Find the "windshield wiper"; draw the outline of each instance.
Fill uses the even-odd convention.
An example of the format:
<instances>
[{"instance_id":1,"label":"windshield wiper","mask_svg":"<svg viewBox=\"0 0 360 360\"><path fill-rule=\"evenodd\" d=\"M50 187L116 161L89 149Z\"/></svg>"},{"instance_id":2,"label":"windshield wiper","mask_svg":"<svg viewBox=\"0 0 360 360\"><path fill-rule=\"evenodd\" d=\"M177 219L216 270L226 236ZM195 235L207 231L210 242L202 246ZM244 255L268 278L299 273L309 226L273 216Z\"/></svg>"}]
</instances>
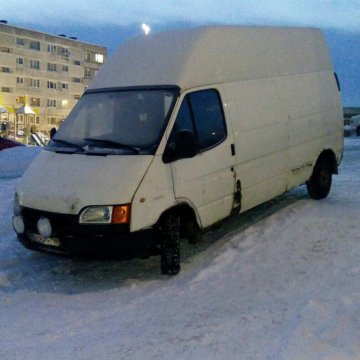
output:
<instances>
[{"instance_id":1,"label":"windshield wiper","mask_svg":"<svg viewBox=\"0 0 360 360\"><path fill-rule=\"evenodd\" d=\"M77 144L72 143L65 140L59 139L54 139L54 138L50 141L53 142L57 142L72 148L75 148L79 150L84 151L82 146L81 146Z\"/></svg>"},{"instance_id":2,"label":"windshield wiper","mask_svg":"<svg viewBox=\"0 0 360 360\"><path fill-rule=\"evenodd\" d=\"M124 148L129 149L136 153L140 153L140 149L132 145L126 144L121 143L116 141L104 139L92 138L85 138L84 140L86 141L95 142L104 146L108 146L112 148Z\"/></svg>"}]
</instances>

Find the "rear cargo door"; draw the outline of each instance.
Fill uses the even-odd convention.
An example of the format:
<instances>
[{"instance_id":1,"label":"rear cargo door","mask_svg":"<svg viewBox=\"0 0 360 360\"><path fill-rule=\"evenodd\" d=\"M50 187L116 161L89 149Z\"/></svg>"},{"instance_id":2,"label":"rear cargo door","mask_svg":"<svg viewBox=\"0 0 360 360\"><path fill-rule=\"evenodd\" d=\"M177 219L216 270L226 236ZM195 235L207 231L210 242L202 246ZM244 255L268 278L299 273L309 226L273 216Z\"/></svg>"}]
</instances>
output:
<instances>
[{"instance_id":1,"label":"rear cargo door","mask_svg":"<svg viewBox=\"0 0 360 360\"><path fill-rule=\"evenodd\" d=\"M230 214L234 203L235 177L233 165L235 160L231 129L227 128L220 95L215 88L188 93L184 98L181 105L172 131L169 139L169 143L176 137L176 133L185 130L193 133L196 144L196 155L190 158L181 158L171 162L174 189L176 200L189 203L196 209L204 228L222 219Z\"/></svg>"}]
</instances>

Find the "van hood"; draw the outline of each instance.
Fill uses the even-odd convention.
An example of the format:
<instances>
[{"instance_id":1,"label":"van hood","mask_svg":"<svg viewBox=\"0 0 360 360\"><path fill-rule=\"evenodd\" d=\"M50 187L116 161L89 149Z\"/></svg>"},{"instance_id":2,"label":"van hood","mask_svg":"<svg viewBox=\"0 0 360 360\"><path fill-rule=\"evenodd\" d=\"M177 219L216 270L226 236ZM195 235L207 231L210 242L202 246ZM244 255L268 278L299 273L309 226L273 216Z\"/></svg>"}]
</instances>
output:
<instances>
[{"instance_id":1,"label":"van hood","mask_svg":"<svg viewBox=\"0 0 360 360\"><path fill-rule=\"evenodd\" d=\"M84 207L92 205L106 205L130 203L142 179L151 163L153 156L149 155L135 155L93 156L77 154L60 154L43 150L29 167L18 183L16 188L19 198L20 205L34 209L65 214L78 214Z\"/></svg>"}]
</instances>

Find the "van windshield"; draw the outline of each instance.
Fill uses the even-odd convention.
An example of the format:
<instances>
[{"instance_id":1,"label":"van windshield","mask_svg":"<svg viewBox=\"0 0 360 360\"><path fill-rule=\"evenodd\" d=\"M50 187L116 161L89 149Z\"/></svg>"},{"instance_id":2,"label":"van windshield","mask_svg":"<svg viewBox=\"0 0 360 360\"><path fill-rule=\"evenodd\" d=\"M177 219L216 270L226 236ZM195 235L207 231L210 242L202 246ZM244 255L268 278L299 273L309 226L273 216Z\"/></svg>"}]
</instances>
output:
<instances>
[{"instance_id":1,"label":"van windshield","mask_svg":"<svg viewBox=\"0 0 360 360\"><path fill-rule=\"evenodd\" d=\"M89 153L100 150L104 153L121 154L154 154L157 148L178 95L177 88L136 89L127 90L106 90L86 92L68 116L48 146L48 150L55 151L64 149L68 152L79 152Z\"/></svg>"}]
</instances>

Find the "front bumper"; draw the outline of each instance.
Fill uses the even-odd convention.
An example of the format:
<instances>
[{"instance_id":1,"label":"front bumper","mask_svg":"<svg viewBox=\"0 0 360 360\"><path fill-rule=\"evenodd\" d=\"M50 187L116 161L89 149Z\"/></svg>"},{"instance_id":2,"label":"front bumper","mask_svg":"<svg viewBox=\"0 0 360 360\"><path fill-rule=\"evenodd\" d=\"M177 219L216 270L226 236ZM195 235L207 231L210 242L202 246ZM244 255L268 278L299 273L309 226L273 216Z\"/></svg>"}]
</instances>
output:
<instances>
[{"instance_id":1,"label":"front bumper","mask_svg":"<svg viewBox=\"0 0 360 360\"><path fill-rule=\"evenodd\" d=\"M35 250L71 255L97 255L130 256L143 256L143 255L156 252L158 248L156 232L153 228L135 232L130 232L129 225L114 225L106 224L102 225L84 224L79 224L79 219L78 215L71 215L46 212L28 208L22 208L21 215L25 225L25 232L17 235L19 241L27 248ZM51 236L47 238L39 234L37 228L37 223L40 218L44 218L49 219L53 230Z\"/></svg>"}]
</instances>

